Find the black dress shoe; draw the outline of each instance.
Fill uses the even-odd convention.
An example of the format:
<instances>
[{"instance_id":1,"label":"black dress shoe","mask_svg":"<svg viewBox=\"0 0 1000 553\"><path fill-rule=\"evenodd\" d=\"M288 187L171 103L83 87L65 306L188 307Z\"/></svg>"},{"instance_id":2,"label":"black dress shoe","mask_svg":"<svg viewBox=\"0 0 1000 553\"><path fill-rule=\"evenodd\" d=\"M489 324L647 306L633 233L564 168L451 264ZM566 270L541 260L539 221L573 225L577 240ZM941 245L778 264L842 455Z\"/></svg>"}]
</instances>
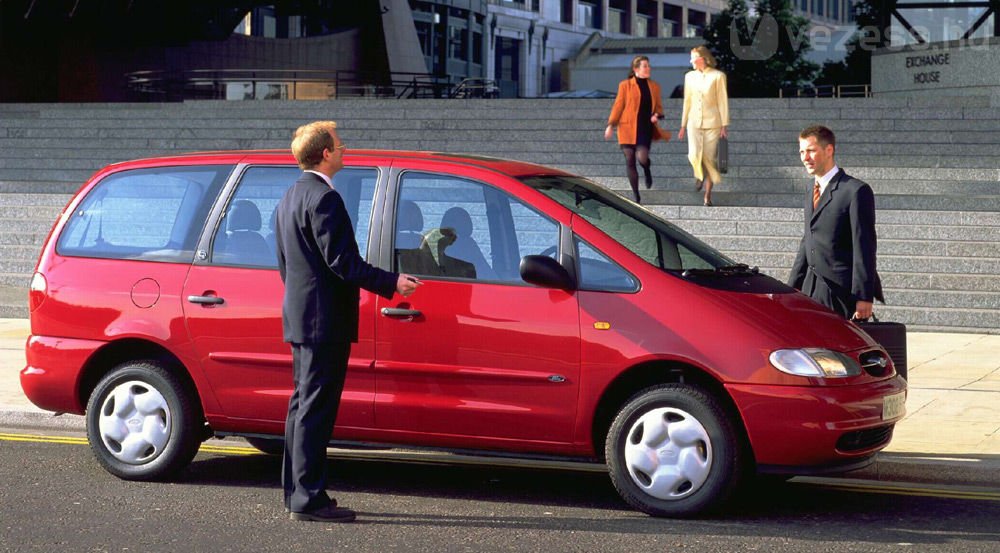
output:
<instances>
[{"instance_id":1,"label":"black dress shoe","mask_svg":"<svg viewBox=\"0 0 1000 553\"><path fill-rule=\"evenodd\" d=\"M336 507L337 505L337 500L334 498L330 498L330 504L327 506ZM290 507L287 503L284 507L284 511L287 513L291 513L291 511Z\"/></svg>"},{"instance_id":2,"label":"black dress shoe","mask_svg":"<svg viewBox=\"0 0 1000 553\"><path fill-rule=\"evenodd\" d=\"M696 182L695 187L696 190L699 191L702 189L703 185L703 180L699 179L695 179Z\"/></svg>"},{"instance_id":3,"label":"black dress shoe","mask_svg":"<svg viewBox=\"0 0 1000 553\"><path fill-rule=\"evenodd\" d=\"M347 522L353 522L356 518L356 514L353 510L341 507L337 507L332 504L315 510L306 512L290 512L290 520L301 521L334 522L340 523Z\"/></svg>"}]
</instances>

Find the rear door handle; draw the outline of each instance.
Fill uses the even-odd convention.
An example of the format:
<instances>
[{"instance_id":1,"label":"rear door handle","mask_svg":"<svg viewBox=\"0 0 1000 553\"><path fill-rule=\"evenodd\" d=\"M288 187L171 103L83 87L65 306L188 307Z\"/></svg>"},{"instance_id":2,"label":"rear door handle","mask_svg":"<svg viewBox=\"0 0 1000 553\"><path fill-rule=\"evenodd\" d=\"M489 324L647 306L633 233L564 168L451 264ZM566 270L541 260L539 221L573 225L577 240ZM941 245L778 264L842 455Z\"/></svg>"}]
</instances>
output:
<instances>
[{"instance_id":1,"label":"rear door handle","mask_svg":"<svg viewBox=\"0 0 1000 553\"><path fill-rule=\"evenodd\" d=\"M205 296L191 295L187 297L187 301L198 304L209 305L220 305L225 303L224 298L215 296Z\"/></svg>"},{"instance_id":2,"label":"rear door handle","mask_svg":"<svg viewBox=\"0 0 1000 553\"><path fill-rule=\"evenodd\" d=\"M394 318L405 318L412 319L421 316L421 311L412 309L383 307L381 311L382 316Z\"/></svg>"}]
</instances>

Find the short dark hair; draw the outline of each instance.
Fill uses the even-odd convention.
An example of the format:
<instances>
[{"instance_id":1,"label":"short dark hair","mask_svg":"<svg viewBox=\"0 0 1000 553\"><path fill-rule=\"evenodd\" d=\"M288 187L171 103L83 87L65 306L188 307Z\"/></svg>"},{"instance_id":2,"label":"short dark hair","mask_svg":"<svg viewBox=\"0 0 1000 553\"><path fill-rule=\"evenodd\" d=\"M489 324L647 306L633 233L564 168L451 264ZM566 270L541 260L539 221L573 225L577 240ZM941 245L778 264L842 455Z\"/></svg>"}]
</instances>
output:
<instances>
[{"instance_id":1,"label":"short dark hair","mask_svg":"<svg viewBox=\"0 0 1000 553\"><path fill-rule=\"evenodd\" d=\"M817 142L822 146L830 145L836 147L836 141L835 136L832 130L822 125L813 125L806 128L800 133L799 138L804 139L811 137L815 137Z\"/></svg>"}]
</instances>

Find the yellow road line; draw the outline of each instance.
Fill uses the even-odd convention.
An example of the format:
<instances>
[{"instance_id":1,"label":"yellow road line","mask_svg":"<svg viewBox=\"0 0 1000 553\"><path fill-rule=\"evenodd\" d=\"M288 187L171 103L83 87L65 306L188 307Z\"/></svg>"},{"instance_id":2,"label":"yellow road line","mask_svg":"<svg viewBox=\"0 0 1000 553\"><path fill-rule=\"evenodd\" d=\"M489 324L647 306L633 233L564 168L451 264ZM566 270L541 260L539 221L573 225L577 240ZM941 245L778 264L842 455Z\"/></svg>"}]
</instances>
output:
<instances>
[{"instance_id":1,"label":"yellow road line","mask_svg":"<svg viewBox=\"0 0 1000 553\"><path fill-rule=\"evenodd\" d=\"M84 438L53 436L44 436L32 435L12 434L0 433L0 441L36 442L37 443L55 443L77 445L85 445L89 442Z\"/></svg>"},{"instance_id":2,"label":"yellow road line","mask_svg":"<svg viewBox=\"0 0 1000 553\"><path fill-rule=\"evenodd\" d=\"M88 441L86 438L21 434L16 434L0 433L0 441L43 443L49 443L73 445L87 445ZM260 452L253 448L228 446L202 445L198 452L240 455L259 454Z\"/></svg>"}]
</instances>

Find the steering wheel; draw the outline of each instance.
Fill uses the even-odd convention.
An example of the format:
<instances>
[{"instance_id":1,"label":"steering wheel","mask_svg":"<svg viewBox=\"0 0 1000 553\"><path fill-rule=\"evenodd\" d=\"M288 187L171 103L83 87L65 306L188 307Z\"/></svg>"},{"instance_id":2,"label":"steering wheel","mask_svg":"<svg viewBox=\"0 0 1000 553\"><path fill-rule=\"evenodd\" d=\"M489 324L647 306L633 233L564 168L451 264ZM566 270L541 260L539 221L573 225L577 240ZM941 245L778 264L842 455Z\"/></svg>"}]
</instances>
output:
<instances>
[{"instance_id":1,"label":"steering wheel","mask_svg":"<svg viewBox=\"0 0 1000 553\"><path fill-rule=\"evenodd\" d=\"M539 255L544 256L555 258L554 254L557 252L558 246L553 245L549 247L542 251Z\"/></svg>"}]
</instances>

